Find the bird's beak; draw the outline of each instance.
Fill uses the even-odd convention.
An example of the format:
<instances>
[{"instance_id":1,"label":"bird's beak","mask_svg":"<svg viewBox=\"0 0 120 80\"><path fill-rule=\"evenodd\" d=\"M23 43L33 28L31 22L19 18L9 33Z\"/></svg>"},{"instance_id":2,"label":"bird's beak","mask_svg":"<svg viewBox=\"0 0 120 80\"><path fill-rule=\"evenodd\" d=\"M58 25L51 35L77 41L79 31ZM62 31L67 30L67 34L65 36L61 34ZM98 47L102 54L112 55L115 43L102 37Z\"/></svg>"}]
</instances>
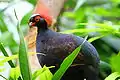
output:
<instances>
[{"instance_id":1,"label":"bird's beak","mask_svg":"<svg viewBox=\"0 0 120 80\"><path fill-rule=\"evenodd\" d=\"M36 25L34 24L36 23L31 22L29 22L29 26L30 28Z\"/></svg>"}]
</instances>

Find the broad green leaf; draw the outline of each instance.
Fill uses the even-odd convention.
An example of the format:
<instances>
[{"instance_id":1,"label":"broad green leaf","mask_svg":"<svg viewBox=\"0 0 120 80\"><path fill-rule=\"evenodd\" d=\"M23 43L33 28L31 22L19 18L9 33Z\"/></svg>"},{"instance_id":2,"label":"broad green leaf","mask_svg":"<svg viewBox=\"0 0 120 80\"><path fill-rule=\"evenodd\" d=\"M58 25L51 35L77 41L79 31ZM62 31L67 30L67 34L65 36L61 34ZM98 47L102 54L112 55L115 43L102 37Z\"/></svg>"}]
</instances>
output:
<instances>
[{"instance_id":1,"label":"broad green leaf","mask_svg":"<svg viewBox=\"0 0 120 80\"><path fill-rule=\"evenodd\" d=\"M10 72L10 76L9 80L18 80L18 79L20 75L20 68L18 67L14 68L11 68Z\"/></svg>"},{"instance_id":2,"label":"broad green leaf","mask_svg":"<svg viewBox=\"0 0 120 80\"><path fill-rule=\"evenodd\" d=\"M41 73L40 76L40 80L52 80L53 75L50 71L48 67L44 66L43 69L42 75Z\"/></svg>"},{"instance_id":3,"label":"broad green leaf","mask_svg":"<svg viewBox=\"0 0 120 80\"><path fill-rule=\"evenodd\" d=\"M8 31L6 24L5 25L3 14L0 14L0 28L1 32L4 32Z\"/></svg>"},{"instance_id":4,"label":"broad green leaf","mask_svg":"<svg viewBox=\"0 0 120 80\"><path fill-rule=\"evenodd\" d=\"M107 80L119 80L117 79L116 78L120 77L120 73L119 72L115 72L111 74L106 78L104 79Z\"/></svg>"},{"instance_id":5,"label":"broad green leaf","mask_svg":"<svg viewBox=\"0 0 120 80\"><path fill-rule=\"evenodd\" d=\"M52 80L53 75L49 70L45 70L44 73L40 74L40 80Z\"/></svg>"},{"instance_id":6,"label":"broad green leaf","mask_svg":"<svg viewBox=\"0 0 120 80\"><path fill-rule=\"evenodd\" d=\"M63 16L70 18L75 18L75 14L72 12L64 12Z\"/></svg>"},{"instance_id":7,"label":"broad green leaf","mask_svg":"<svg viewBox=\"0 0 120 80\"><path fill-rule=\"evenodd\" d=\"M52 80L60 80L62 76L63 76L66 71L70 66L73 62L74 60L77 56L80 50L82 45L83 45L86 40L87 37L86 37L82 44L73 51L69 56L65 58L60 66L60 67L57 71L53 76Z\"/></svg>"},{"instance_id":8,"label":"broad green leaf","mask_svg":"<svg viewBox=\"0 0 120 80\"><path fill-rule=\"evenodd\" d=\"M111 65L113 69L114 70L120 73L120 56L118 55L114 56L112 56L110 60Z\"/></svg>"},{"instance_id":9,"label":"broad green leaf","mask_svg":"<svg viewBox=\"0 0 120 80\"><path fill-rule=\"evenodd\" d=\"M37 76L38 78L39 76L43 71L43 68L45 67L41 68L35 71L32 75L32 80L36 80Z\"/></svg>"},{"instance_id":10,"label":"broad green leaf","mask_svg":"<svg viewBox=\"0 0 120 80\"><path fill-rule=\"evenodd\" d=\"M36 80L37 77L40 77L40 80L52 80L53 75L52 74L49 70L49 68L51 68L55 66L48 67L44 66L44 67L40 69L35 71L32 76L32 80Z\"/></svg>"},{"instance_id":11,"label":"broad green leaf","mask_svg":"<svg viewBox=\"0 0 120 80\"><path fill-rule=\"evenodd\" d=\"M32 11L28 12L22 19L20 25L28 25L28 23L29 19L32 14Z\"/></svg>"},{"instance_id":12,"label":"broad green leaf","mask_svg":"<svg viewBox=\"0 0 120 80\"><path fill-rule=\"evenodd\" d=\"M2 52L4 56L9 57L8 53L7 52L3 46L1 42L0 43L0 49ZM15 67L14 63L10 60L8 62L11 67L14 68Z\"/></svg>"},{"instance_id":13,"label":"broad green leaf","mask_svg":"<svg viewBox=\"0 0 120 80\"><path fill-rule=\"evenodd\" d=\"M120 50L118 53L118 56L120 56Z\"/></svg>"},{"instance_id":14,"label":"broad green leaf","mask_svg":"<svg viewBox=\"0 0 120 80\"><path fill-rule=\"evenodd\" d=\"M27 56L28 52L27 54L27 48L25 44L25 43L22 32L21 31L19 27L19 31L18 29L20 38L19 52L19 56L20 68L23 79L24 80L31 80L31 73L28 59L28 54Z\"/></svg>"},{"instance_id":15,"label":"broad green leaf","mask_svg":"<svg viewBox=\"0 0 120 80\"><path fill-rule=\"evenodd\" d=\"M4 66L4 63L0 63L0 66Z\"/></svg>"},{"instance_id":16,"label":"broad green leaf","mask_svg":"<svg viewBox=\"0 0 120 80\"><path fill-rule=\"evenodd\" d=\"M27 49L23 35L22 30L21 32L19 21L16 13L15 10L14 10L16 18L18 21L17 25L17 29L19 34L20 39L19 52L19 57L20 69L23 80L32 80L31 72L28 59L28 54Z\"/></svg>"}]
</instances>

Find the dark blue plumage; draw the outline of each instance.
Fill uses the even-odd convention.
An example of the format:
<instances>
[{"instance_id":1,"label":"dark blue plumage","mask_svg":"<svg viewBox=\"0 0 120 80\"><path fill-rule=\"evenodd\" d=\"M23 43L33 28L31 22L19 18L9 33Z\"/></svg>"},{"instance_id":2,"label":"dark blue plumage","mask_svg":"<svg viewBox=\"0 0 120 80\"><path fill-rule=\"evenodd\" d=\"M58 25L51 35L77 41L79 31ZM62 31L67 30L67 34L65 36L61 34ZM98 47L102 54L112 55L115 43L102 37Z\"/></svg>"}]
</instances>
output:
<instances>
[{"instance_id":1,"label":"dark blue plumage","mask_svg":"<svg viewBox=\"0 0 120 80\"><path fill-rule=\"evenodd\" d=\"M84 40L83 38L73 35L67 34L63 34L56 32L53 31L49 29L48 28L46 21L40 16L39 19L40 18L38 22L37 21L35 26L39 27L38 28L38 31L36 41L36 52L45 54L46 55L42 55L38 54L38 59L41 65L52 66L56 66L56 68L51 69L51 72L54 73L59 67L59 66L62 62L65 57L66 57L80 45ZM99 67L99 63L100 61L99 56L96 50L93 45L86 41L82 47L80 52L77 57L74 61L74 62L62 78L62 80L84 80L85 77L88 80L98 80ZM32 19L36 19L34 18L37 16L38 17L40 15L32 16ZM33 21L31 20L30 20L31 23Z\"/></svg>"}]
</instances>

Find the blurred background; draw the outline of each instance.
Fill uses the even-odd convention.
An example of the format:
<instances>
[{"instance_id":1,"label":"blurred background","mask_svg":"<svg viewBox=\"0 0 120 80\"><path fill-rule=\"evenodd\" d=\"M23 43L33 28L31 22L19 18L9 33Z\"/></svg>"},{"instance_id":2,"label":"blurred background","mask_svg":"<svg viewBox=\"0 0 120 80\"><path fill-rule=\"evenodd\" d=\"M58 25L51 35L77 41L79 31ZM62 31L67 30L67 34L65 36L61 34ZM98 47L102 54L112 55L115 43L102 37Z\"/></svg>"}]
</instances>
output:
<instances>
[{"instance_id":1,"label":"blurred background","mask_svg":"<svg viewBox=\"0 0 120 80\"><path fill-rule=\"evenodd\" d=\"M120 69L117 67L120 66L119 59L114 58L118 53L120 49L120 0L66 0L64 5L62 8L54 26L56 29L56 31L64 33L71 33L79 36L84 37L87 35L90 37L87 39L93 39L92 44L94 45L98 52L102 61L104 61L109 64L112 67L113 71L120 71ZM14 9L15 9L20 22L21 22L20 25L25 37L27 34L29 29L28 24L29 17L31 16L32 12L33 9L36 3L36 0L0 0L0 42L2 42L10 55L15 54L16 54L18 50L19 38L16 26L17 22L17 21L14 14ZM9 66L6 62L5 66L0 66L0 70L1 70L4 68L6 69L2 72L0 71L0 74L3 74L8 77L9 75ZM98 29L98 25L100 29L99 31ZM1 56L3 54L1 53L0 53ZM0 78L0 80L2 80L2 78ZM97 24L94 23L100 23L98 24ZM96 25L90 25L93 24L94 24Z\"/></svg>"}]
</instances>

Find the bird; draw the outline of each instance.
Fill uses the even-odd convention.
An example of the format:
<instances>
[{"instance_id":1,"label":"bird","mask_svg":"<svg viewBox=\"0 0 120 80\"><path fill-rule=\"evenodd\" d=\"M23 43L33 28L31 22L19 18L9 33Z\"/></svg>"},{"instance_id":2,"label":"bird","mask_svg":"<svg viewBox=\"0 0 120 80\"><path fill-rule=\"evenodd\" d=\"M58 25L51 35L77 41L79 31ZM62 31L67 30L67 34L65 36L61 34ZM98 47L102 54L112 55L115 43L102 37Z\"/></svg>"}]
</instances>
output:
<instances>
[{"instance_id":1,"label":"bird","mask_svg":"<svg viewBox=\"0 0 120 80\"><path fill-rule=\"evenodd\" d=\"M42 53L45 55L37 54L37 55L40 65L42 66L46 65L47 66L55 66L55 68L51 68L50 70L53 74L59 69L60 65L64 59L74 51L77 47L81 45L84 40L84 38L71 34L64 34L57 32L54 31L50 29L49 28L48 24L44 16L43 16L39 14L34 14L30 17L29 22L29 26L32 27L37 27L36 47L36 52L38 53ZM86 40L84 44L83 44L81 49L78 55L71 66L69 68L65 73L61 79L62 80L85 80L83 79L90 80L98 80L99 70L99 68L100 58L98 53L94 46Z\"/></svg>"}]
</instances>

